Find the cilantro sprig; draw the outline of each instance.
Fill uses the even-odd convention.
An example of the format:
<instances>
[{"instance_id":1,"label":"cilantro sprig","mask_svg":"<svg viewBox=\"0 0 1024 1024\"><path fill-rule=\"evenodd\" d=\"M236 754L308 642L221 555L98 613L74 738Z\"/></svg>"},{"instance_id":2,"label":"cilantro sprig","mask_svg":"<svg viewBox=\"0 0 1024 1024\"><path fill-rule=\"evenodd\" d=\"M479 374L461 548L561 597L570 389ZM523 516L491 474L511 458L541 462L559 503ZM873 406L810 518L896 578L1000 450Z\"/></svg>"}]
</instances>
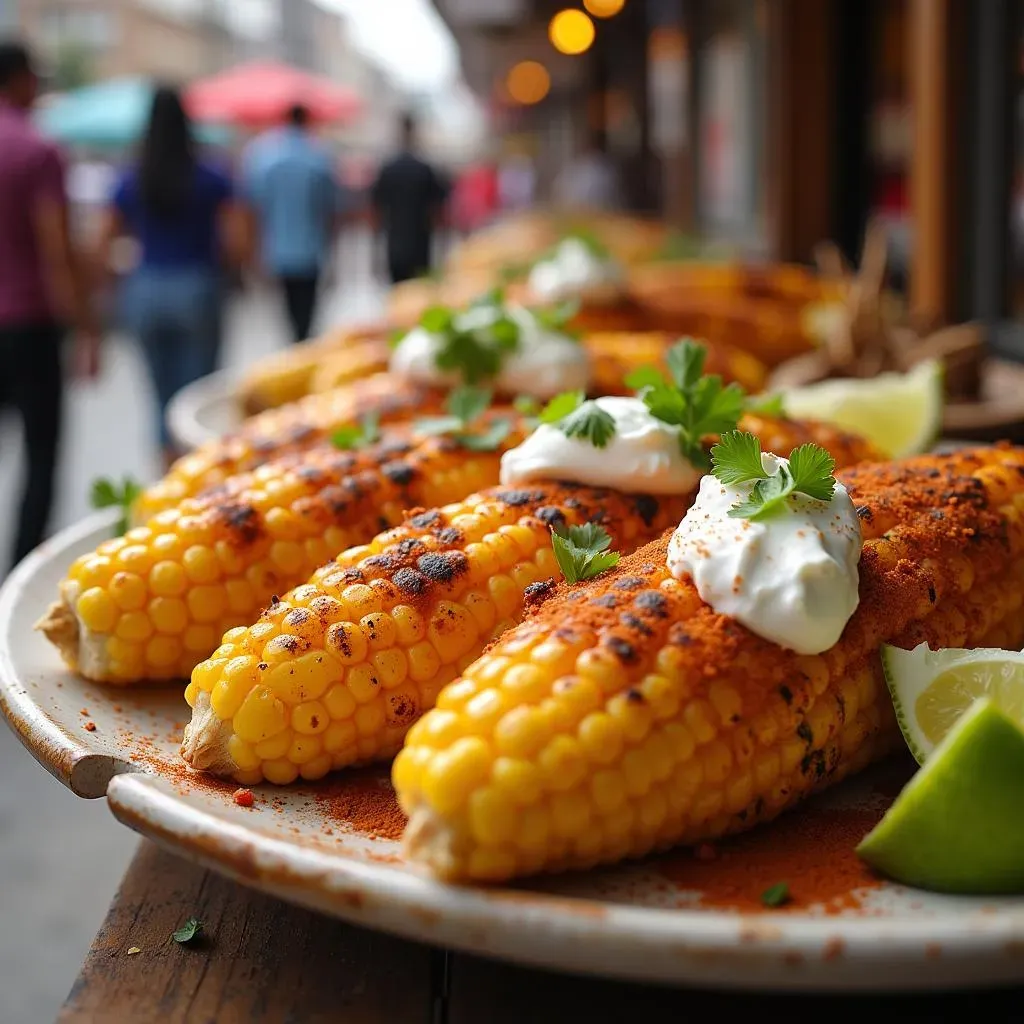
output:
<instances>
[{"instance_id":1,"label":"cilantro sprig","mask_svg":"<svg viewBox=\"0 0 1024 1024\"><path fill-rule=\"evenodd\" d=\"M786 418L787 414L784 395L780 393L771 393L747 397L744 411L762 416L774 418Z\"/></svg>"},{"instance_id":2,"label":"cilantro sprig","mask_svg":"<svg viewBox=\"0 0 1024 1024\"><path fill-rule=\"evenodd\" d=\"M670 381L652 367L642 367L625 378L627 386L637 391L653 417L678 428L681 453L696 467L707 469L710 463L702 444L704 436L734 430L745 407L746 398L743 389L735 383L726 386L719 375L703 375L707 349L690 339L686 339L671 347L666 357Z\"/></svg>"},{"instance_id":3,"label":"cilantro sprig","mask_svg":"<svg viewBox=\"0 0 1024 1024\"><path fill-rule=\"evenodd\" d=\"M597 523L589 522L579 526L557 526L552 529L553 550L558 564L566 581L572 583L590 579L608 570L618 563L620 556L618 552L609 551L612 537Z\"/></svg>"},{"instance_id":4,"label":"cilantro sprig","mask_svg":"<svg viewBox=\"0 0 1024 1024\"><path fill-rule=\"evenodd\" d=\"M586 400L583 391L572 391L559 394L548 403L539 415L539 422L555 426L568 437L581 439L600 449L605 448L615 434L616 428L614 417L600 406L596 400Z\"/></svg>"},{"instance_id":5,"label":"cilantro sprig","mask_svg":"<svg viewBox=\"0 0 1024 1024\"><path fill-rule=\"evenodd\" d=\"M467 386L453 389L449 394L445 404L447 415L421 418L414 421L414 429L420 433L433 436L450 436L462 447L471 451L495 451L513 430L513 421L507 418L497 418L481 432L472 431L473 424L490 406L492 394L488 389Z\"/></svg>"},{"instance_id":6,"label":"cilantro sprig","mask_svg":"<svg viewBox=\"0 0 1024 1024\"><path fill-rule=\"evenodd\" d=\"M112 507L121 507L122 515L117 524L117 535L123 535L129 528L131 508L142 492L142 488L131 476L127 476L119 483L107 478L99 478L93 481L90 496L92 508L101 509Z\"/></svg>"},{"instance_id":7,"label":"cilantro sprig","mask_svg":"<svg viewBox=\"0 0 1024 1024\"><path fill-rule=\"evenodd\" d=\"M504 294L499 288L480 297L473 305L474 310L483 309L491 313L491 319L481 323L471 319L467 325L466 314L441 306L430 307L422 315L418 326L441 339L434 361L438 369L456 372L467 385L474 385L498 373L505 357L519 346L520 326L508 313L504 306Z\"/></svg>"},{"instance_id":8,"label":"cilantro sprig","mask_svg":"<svg viewBox=\"0 0 1024 1024\"><path fill-rule=\"evenodd\" d=\"M723 435L711 451L712 474L726 485L755 482L747 500L738 503L729 510L728 516L753 521L764 519L782 507L791 496L799 494L822 501L830 501L836 485L834 459L826 450L812 443L803 444L791 453L788 463L780 463L776 473L771 474L764 468L760 442L754 435L735 430Z\"/></svg>"},{"instance_id":9,"label":"cilantro sprig","mask_svg":"<svg viewBox=\"0 0 1024 1024\"><path fill-rule=\"evenodd\" d=\"M172 933L172 939L177 943L181 945L188 945L196 941L200 936L204 929L203 922L193 917L187 920L184 924Z\"/></svg>"},{"instance_id":10,"label":"cilantro sprig","mask_svg":"<svg viewBox=\"0 0 1024 1024\"><path fill-rule=\"evenodd\" d=\"M381 435L380 430L379 414L375 412L370 412L361 418L360 424L344 426L335 431L331 438L332 444L337 448L343 450L356 450L365 448L378 441Z\"/></svg>"}]
</instances>

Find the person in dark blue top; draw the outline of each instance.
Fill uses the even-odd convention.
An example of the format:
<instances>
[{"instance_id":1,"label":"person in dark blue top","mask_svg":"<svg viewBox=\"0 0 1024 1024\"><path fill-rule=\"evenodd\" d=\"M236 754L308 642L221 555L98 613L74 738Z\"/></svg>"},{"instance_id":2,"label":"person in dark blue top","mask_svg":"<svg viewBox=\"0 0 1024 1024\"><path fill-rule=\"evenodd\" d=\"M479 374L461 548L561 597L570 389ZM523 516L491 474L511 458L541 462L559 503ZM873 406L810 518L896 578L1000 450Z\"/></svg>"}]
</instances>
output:
<instances>
[{"instance_id":1,"label":"person in dark blue top","mask_svg":"<svg viewBox=\"0 0 1024 1024\"><path fill-rule=\"evenodd\" d=\"M155 89L150 118L137 164L123 173L115 186L104 232L103 251L107 257L116 238L133 236L139 247L139 263L125 287L124 310L128 326L139 338L157 396L159 408L158 434L166 463L175 456L166 420L166 409L173 395L185 385L216 370L221 349L224 296L223 268L230 251L241 244L239 211L234 203L234 186L228 174L197 157L191 125L176 89L164 85Z\"/></svg>"}]
</instances>

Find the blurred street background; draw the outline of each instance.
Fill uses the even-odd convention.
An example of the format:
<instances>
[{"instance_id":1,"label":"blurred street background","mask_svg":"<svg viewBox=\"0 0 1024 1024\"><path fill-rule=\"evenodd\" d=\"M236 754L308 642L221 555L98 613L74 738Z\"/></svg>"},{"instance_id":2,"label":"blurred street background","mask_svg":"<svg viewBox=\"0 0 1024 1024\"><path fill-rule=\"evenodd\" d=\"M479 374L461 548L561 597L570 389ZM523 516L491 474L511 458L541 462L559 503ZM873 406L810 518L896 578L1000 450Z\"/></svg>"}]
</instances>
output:
<instances>
[{"instance_id":1,"label":"blurred street background","mask_svg":"<svg viewBox=\"0 0 1024 1024\"><path fill-rule=\"evenodd\" d=\"M64 425L51 528L60 529L88 515L90 483L101 476L151 481L162 473L161 439L152 428L157 394L143 344L119 310L118 293L138 261L139 239L131 239L129 199L112 199L136 161L155 81L175 83L210 143L210 157L267 224L272 204L257 186L243 188L250 144L295 111L241 109L291 75L307 76L314 136L341 197L311 334L380 317L397 273L377 235L385 188L380 169L414 145L446 199L432 251L417 276L439 267L450 243L509 214L554 202L606 205L667 222L680 254L730 253L750 261L812 263L819 243L830 239L845 262L857 266L869 222L885 229L885 286L903 299L916 323L933 327L969 321L983 325L988 346L1015 357L1024 305L1024 67L1022 55L1023 0L55 0L0 0L0 33L27 43L39 65L42 90L32 121L63 152L74 242L85 254L102 250L100 371L92 379L72 380L70 349ZM52 1021L136 843L100 803L79 802L39 769L5 728L0 731L0 922L0 1024ZM264 263L233 276L219 365L238 371L295 340L281 293L292 273L265 264L273 245L264 242ZM0 420L0 492L12 507L25 469L17 420ZM13 544L16 520L0 518L0 545Z\"/></svg>"}]
</instances>

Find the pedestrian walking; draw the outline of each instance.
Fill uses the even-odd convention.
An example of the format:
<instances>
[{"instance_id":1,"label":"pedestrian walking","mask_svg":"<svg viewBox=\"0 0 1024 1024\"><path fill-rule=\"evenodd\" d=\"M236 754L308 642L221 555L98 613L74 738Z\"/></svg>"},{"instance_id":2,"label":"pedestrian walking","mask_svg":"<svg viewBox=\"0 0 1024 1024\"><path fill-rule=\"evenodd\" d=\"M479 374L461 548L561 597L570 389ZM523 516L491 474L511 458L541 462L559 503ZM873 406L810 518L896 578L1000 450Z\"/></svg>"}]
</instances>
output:
<instances>
[{"instance_id":1,"label":"pedestrian walking","mask_svg":"<svg viewBox=\"0 0 1024 1024\"><path fill-rule=\"evenodd\" d=\"M176 88L161 85L154 92L150 117L137 163L121 174L107 212L101 245L104 264L109 267L114 244L126 235L135 239L139 249L139 263L127 280L123 297L126 324L139 339L157 396L158 408L157 433L166 464L176 457L166 418L168 404L179 389L217 369L222 345L225 286L224 265L242 259L238 208L230 175L198 155L191 124Z\"/></svg>"},{"instance_id":2,"label":"pedestrian walking","mask_svg":"<svg viewBox=\"0 0 1024 1024\"><path fill-rule=\"evenodd\" d=\"M92 378L98 373L99 327L93 310L84 262L71 240L65 161L56 147L37 133L29 116L38 94L38 80L29 50L17 40L0 40L0 403L15 408L22 422L26 472L13 550L13 562L19 561L44 539L52 508L60 437L63 392L61 346L65 329L74 328L76 367L81 375Z\"/></svg>"},{"instance_id":3,"label":"pedestrian walking","mask_svg":"<svg viewBox=\"0 0 1024 1024\"><path fill-rule=\"evenodd\" d=\"M263 271L277 281L283 294L293 342L309 339L315 317L319 287L331 261L334 242L344 212L342 194L331 153L314 138L310 130L310 113L306 106L298 104L291 109L285 126L256 139L246 156L244 174L245 194L257 218Z\"/></svg>"},{"instance_id":4,"label":"pedestrian walking","mask_svg":"<svg viewBox=\"0 0 1024 1024\"><path fill-rule=\"evenodd\" d=\"M383 235L390 279L393 284L429 274L432 264L433 236L450 190L448 185L437 171L417 154L417 126L414 118L407 114L402 118L400 148L398 154L383 165L371 190L371 201L377 230Z\"/></svg>"}]
</instances>

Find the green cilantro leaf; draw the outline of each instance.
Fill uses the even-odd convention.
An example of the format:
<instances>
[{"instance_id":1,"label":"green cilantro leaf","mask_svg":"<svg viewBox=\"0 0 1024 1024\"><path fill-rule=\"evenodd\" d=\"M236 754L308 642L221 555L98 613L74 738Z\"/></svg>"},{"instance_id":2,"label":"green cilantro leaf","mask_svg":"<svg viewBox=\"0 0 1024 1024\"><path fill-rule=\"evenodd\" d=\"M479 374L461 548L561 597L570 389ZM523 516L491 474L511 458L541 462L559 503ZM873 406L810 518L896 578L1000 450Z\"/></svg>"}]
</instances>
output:
<instances>
[{"instance_id":1,"label":"green cilantro leaf","mask_svg":"<svg viewBox=\"0 0 1024 1024\"><path fill-rule=\"evenodd\" d=\"M453 389L446 399L447 415L421 418L414 421L413 427L418 433L434 436L450 435L461 447L471 451L495 451L512 432L515 425L513 420L506 418L496 419L478 434L467 430L490 406L492 395L489 390L467 386Z\"/></svg>"},{"instance_id":2,"label":"green cilantro leaf","mask_svg":"<svg viewBox=\"0 0 1024 1024\"><path fill-rule=\"evenodd\" d=\"M514 423L508 419L496 419L484 432L476 434L459 432L452 435L461 446L467 450L479 452L495 451L512 432Z\"/></svg>"},{"instance_id":3,"label":"green cilantro leaf","mask_svg":"<svg viewBox=\"0 0 1024 1024\"><path fill-rule=\"evenodd\" d=\"M431 333L444 334L451 330L455 314L452 309L440 306L433 306L425 310L421 316L419 324L423 329Z\"/></svg>"},{"instance_id":4,"label":"green cilantro leaf","mask_svg":"<svg viewBox=\"0 0 1024 1024\"><path fill-rule=\"evenodd\" d=\"M585 400L585 393L581 391L570 391L561 393L550 400L539 414L540 423L555 424L574 412Z\"/></svg>"},{"instance_id":5,"label":"green cilantro leaf","mask_svg":"<svg viewBox=\"0 0 1024 1024\"><path fill-rule=\"evenodd\" d=\"M638 393L653 417L678 428L681 453L696 467L708 468L710 464L702 442L704 437L725 432L735 428L744 410L745 394L738 384L724 385L720 376L703 376L707 352L704 346L685 338L670 349L666 356L671 382L652 368L643 367L629 375L628 382Z\"/></svg>"},{"instance_id":6,"label":"green cilantro leaf","mask_svg":"<svg viewBox=\"0 0 1024 1024\"><path fill-rule=\"evenodd\" d=\"M568 324L580 311L580 300L575 298L552 306L542 307L531 309L531 312L540 325L549 329L562 332L573 338L574 335L566 330Z\"/></svg>"},{"instance_id":7,"label":"green cilantro leaf","mask_svg":"<svg viewBox=\"0 0 1024 1024\"><path fill-rule=\"evenodd\" d=\"M833 473L835 466L834 460L826 450L812 443L805 444L792 452L787 464L780 464L776 473L769 475L762 466L760 442L754 435L737 430L724 435L712 451L713 474L722 482L728 484L756 481L747 499L736 504L728 513L731 518L743 518L753 521L765 518L782 506L789 497L799 493L818 500L827 501L831 499L836 483Z\"/></svg>"},{"instance_id":8,"label":"green cilantro leaf","mask_svg":"<svg viewBox=\"0 0 1024 1024\"><path fill-rule=\"evenodd\" d=\"M119 484L107 478L101 478L94 481L91 489L90 500L93 508L98 509L113 507L120 507L123 513L116 527L118 536L128 532L132 506L142 492L141 486L129 475Z\"/></svg>"},{"instance_id":9,"label":"green cilantro leaf","mask_svg":"<svg viewBox=\"0 0 1024 1024\"><path fill-rule=\"evenodd\" d=\"M445 334L441 345L435 357L435 364L439 369L459 372L465 382L471 385L497 374L501 365L501 353L498 348L486 342L477 336L475 332L461 331L453 329Z\"/></svg>"},{"instance_id":10,"label":"green cilantro leaf","mask_svg":"<svg viewBox=\"0 0 1024 1024\"><path fill-rule=\"evenodd\" d=\"M391 349L396 349L408 333L407 328L395 328L388 336L388 344Z\"/></svg>"},{"instance_id":11,"label":"green cilantro leaf","mask_svg":"<svg viewBox=\"0 0 1024 1024\"><path fill-rule=\"evenodd\" d=\"M793 479L793 490L819 500L827 501L832 498L836 484L834 476L835 462L827 450L813 443L805 443L793 451L789 458L789 466Z\"/></svg>"},{"instance_id":12,"label":"green cilantro leaf","mask_svg":"<svg viewBox=\"0 0 1024 1024\"><path fill-rule=\"evenodd\" d=\"M750 433L733 430L721 436L718 443L711 448L712 474L723 483L728 485L766 478L767 474L761 460L761 446L758 438Z\"/></svg>"},{"instance_id":13,"label":"green cilantro leaf","mask_svg":"<svg viewBox=\"0 0 1024 1024\"><path fill-rule=\"evenodd\" d=\"M446 398L446 409L451 416L458 418L463 425L470 423L481 415L490 406L492 399L492 392L486 389L468 386L453 389Z\"/></svg>"},{"instance_id":14,"label":"green cilantro leaf","mask_svg":"<svg viewBox=\"0 0 1024 1024\"><path fill-rule=\"evenodd\" d=\"M367 447L380 439L379 414L375 412L369 412L362 419L359 425L348 425L334 432L331 439L333 446L342 450L355 450Z\"/></svg>"},{"instance_id":15,"label":"green cilantro leaf","mask_svg":"<svg viewBox=\"0 0 1024 1024\"><path fill-rule=\"evenodd\" d=\"M552 529L552 542L554 554L564 577L570 583L590 579L611 568L618 563L620 556L617 552L609 551L611 537L602 527L595 523L589 522L580 526L558 526Z\"/></svg>"},{"instance_id":16,"label":"green cilantro leaf","mask_svg":"<svg viewBox=\"0 0 1024 1024\"><path fill-rule=\"evenodd\" d=\"M623 381L629 389L639 392L649 387L657 388L666 386L665 378L656 367L648 365L639 367L628 374Z\"/></svg>"},{"instance_id":17,"label":"green cilantro leaf","mask_svg":"<svg viewBox=\"0 0 1024 1024\"><path fill-rule=\"evenodd\" d=\"M570 414L559 421L556 425L568 438L579 438L588 442L593 446L600 449L606 447L616 432L615 419L595 401L591 400L582 403Z\"/></svg>"},{"instance_id":18,"label":"green cilantro leaf","mask_svg":"<svg viewBox=\"0 0 1024 1024\"><path fill-rule=\"evenodd\" d=\"M204 924L194 917L189 919L180 927L171 934L174 941L181 945L189 945L202 935Z\"/></svg>"},{"instance_id":19,"label":"green cilantro leaf","mask_svg":"<svg viewBox=\"0 0 1024 1024\"><path fill-rule=\"evenodd\" d=\"M784 395L780 393L752 396L747 398L744 411L767 417L776 418L787 418Z\"/></svg>"},{"instance_id":20,"label":"green cilantro leaf","mask_svg":"<svg viewBox=\"0 0 1024 1024\"><path fill-rule=\"evenodd\" d=\"M707 351L705 347L689 339L686 339L671 347L667 354L666 361L672 378L679 389L684 391L693 386L701 379L707 355Z\"/></svg>"},{"instance_id":21,"label":"green cilantro leaf","mask_svg":"<svg viewBox=\"0 0 1024 1024\"><path fill-rule=\"evenodd\" d=\"M776 908L788 903L791 899L791 895L788 883L781 882L771 886L762 893L761 900L762 904L767 907Z\"/></svg>"},{"instance_id":22,"label":"green cilantro leaf","mask_svg":"<svg viewBox=\"0 0 1024 1024\"><path fill-rule=\"evenodd\" d=\"M513 402L513 406L517 412L524 416L531 417L538 417L542 410L540 403L531 395L517 395Z\"/></svg>"},{"instance_id":23,"label":"green cilantro leaf","mask_svg":"<svg viewBox=\"0 0 1024 1024\"><path fill-rule=\"evenodd\" d=\"M500 286L495 286L473 299L469 306L474 307L500 307L504 305L506 295L504 287Z\"/></svg>"}]
</instances>

